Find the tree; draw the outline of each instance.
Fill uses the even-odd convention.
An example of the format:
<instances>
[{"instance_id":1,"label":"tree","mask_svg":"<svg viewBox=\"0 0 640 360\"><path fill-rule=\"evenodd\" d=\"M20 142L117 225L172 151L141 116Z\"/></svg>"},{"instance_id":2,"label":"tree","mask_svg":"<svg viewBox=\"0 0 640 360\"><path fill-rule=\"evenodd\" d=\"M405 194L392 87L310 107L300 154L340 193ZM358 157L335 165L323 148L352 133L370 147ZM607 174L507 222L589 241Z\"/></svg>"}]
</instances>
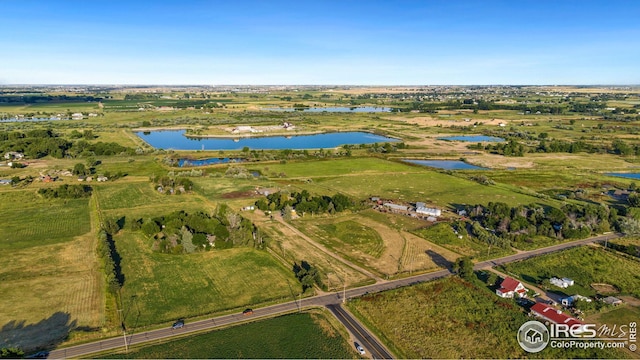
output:
<instances>
[{"instance_id":1,"label":"tree","mask_svg":"<svg viewBox=\"0 0 640 360\"><path fill-rule=\"evenodd\" d=\"M87 174L87 170L84 164L80 163L76 163L78 164L75 164L73 169L72 172L75 175L85 175Z\"/></svg>"},{"instance_id":2,"label":"tree","mask_svg":"<svg viewBox=\"0 0 640 360\"><path fill-rule=\"evenodd\" d=\"M466 280L469 281L473 278L474 274L473 267L473 263L471 257L466 256L458 259L454 264L453 270L457 275Z\"/></svg>"},{"instance_id":3,"label":"tree","mask_svg":"<svg viewBox=\"0 0 640 360\"><path fill-rule=\"evenodd\" d=\"M25 352L18 348L14 347L4 347L0 349L0 358L3 359L18 359L23 358Z\"/></svg>"}]
</instances>

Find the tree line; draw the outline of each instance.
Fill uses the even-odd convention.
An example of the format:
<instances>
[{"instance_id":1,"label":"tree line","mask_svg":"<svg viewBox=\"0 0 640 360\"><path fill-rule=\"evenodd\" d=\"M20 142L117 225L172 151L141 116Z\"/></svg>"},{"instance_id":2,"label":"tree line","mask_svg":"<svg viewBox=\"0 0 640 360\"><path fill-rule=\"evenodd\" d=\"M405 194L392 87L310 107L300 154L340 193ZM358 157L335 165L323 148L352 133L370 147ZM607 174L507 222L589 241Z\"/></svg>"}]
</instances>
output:
<instances>
[{"instance_id":1,"label":"tree line","mask_svg":"<svg viewBox=\"0 0 640 360\"><path fill-rule=\"evenodd\" d=\"M456 230L464 232L468 229L473 236L486 243L506 248L516 242L533 242L536 236L559 239L576 239L585 238L595 234L606 232L619 227L617 209L595 204L565 204L560 209L553 207L545 207L535 204L526 206L522 205L511 207L501 202L490 202L485 206L481 205L469 206L465 208L471 220L468 224L458 224Z\"/></svg>"},{"instance_id":2,"label":"tree line","mask_svg":"<svg viewBox=\"0 0 640 360\"><path fill-rule=\"evenodd\" d=\"M37 193L41 195L46 198L54 198L73 199L86 198L91 196L92 192L91 186L85 185L73 185L65 184L55 188L43 188L39 189Z\"/></svg>"},{"instance_id":3,"label":"tree line","mask_svg":"<svg viewBox=\"0 0 640 360\"><path fill-rule=\"evenodd\" d=\"M265 211L285 210L285 208L295 208L296 212L302 216L307 213L314 214L330 213L331 214L344 211L355 207L354 201L348 197L342 194L336 194L333 196L322 195L324 196L312 196L306 189L301 192L288 193L280 191L269 195L256 201L255 206L259 209Z\"/></svg>"},{"instance_id":4,"label":"tree line","mask_svg":"<svg viewBox=\"0 0 640 360\"><path fill-rule=\"evenodd\" d=\"M246 246L258 248L263 248L267 237L249 220L232 211L227 205L221 205L212 213L198 212L188 213L183 210L173 212L166 215L145 220L141 219L134 219L131 225L132 229L141 231L149 238L153 240L153 249L160 252L173 254L190 253L215 249L224 249L241 246Z\"/></svg>"},{"instance_id":5,"label":"tree line","mask_svg":"<svg viewBox=\"0 0 640 360\"><path fill-rule=\"evenodd\" d=\"M56 134L51 130L31 130L26 132L0 132L0 152L7 152L9 151L20 152L29 157L35 159L44 157L48 155L56 158L98 155L96 156L123 154L133 155L136 153L135 149L123 146L114 142L99 142L91 143L84 140L89 136L93 138L92 132L82 134L83 139L75 141L70 141ZM71 136L76 137L76 133Z\"/></svg>"}]
</instances>

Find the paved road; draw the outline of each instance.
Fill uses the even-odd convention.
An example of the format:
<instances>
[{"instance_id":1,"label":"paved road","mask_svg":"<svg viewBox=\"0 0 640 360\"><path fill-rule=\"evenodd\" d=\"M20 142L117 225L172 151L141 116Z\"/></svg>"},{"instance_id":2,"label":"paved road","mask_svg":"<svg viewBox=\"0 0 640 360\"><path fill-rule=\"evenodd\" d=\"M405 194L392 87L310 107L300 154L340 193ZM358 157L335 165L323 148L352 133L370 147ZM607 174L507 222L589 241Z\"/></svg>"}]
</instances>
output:
<instances>
[{"instance_id":1,"label":"paved road","mask_svg":"<svg viewBox=\"0 0 640 360\"><path fill-rule=\"evenodd\" d=\"M153 340L163 339L181 334L185 334L232 324L236 324L255 318L268 317L289 312L294 312L302 308L319 306L333 309L343 301L341 291L312 297L257 309L254 309L253 315L232 314L190 323L188 321L184 328L175 330L168 328L127 335L126 340L128 345L138 344ZM596 237L560 244L478 263L473 267L477 270L545 254L573 247L620 237L620 234L609 234ZM446 269L435 272L428 273L391 281L385 281L370 285L346 290L346 298L356 297L369 293L384 291L421 282L430 281L450 275L450 271ZM120 336L95 342L54 350L49 353L49 358L72 358L102 351L124 347L124 337ZM364 344L367 337L373 337L360 325L364 338L360 339ZM389 358L388 354L380 355L380 358ZM369 351L374 352L372 348L366 347Z\"/></svg>"},{"instance_id":2,"label":"paved road","mask_svg":"<svg viewBox=\"0 0 640 360\"><path fill-rule=\"evenodd\" d=\"M344 324L347 329L355 338L358 344L362 345L365 350L375 359L392 359L392 355L376 338L372 336L364 326L340 305L328 305L327 307L336 317L340 321Z\"/></svg>"}]
</instances>

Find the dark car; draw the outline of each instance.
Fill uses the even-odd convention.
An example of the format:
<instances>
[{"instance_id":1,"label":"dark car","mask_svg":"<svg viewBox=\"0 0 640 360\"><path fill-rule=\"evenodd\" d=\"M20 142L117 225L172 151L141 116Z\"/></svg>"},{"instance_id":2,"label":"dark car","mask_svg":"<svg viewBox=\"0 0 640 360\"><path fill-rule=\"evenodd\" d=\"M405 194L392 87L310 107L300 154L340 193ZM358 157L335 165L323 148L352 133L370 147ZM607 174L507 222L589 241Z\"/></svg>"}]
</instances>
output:
<instances>
[{"instance_id":1,"label":"dark car","mask_svg":"<svg viewBox=\"0 0 640 360\"><path fill-rule=\"evenodd\" d=\"M47 351L39 351L39 352L26 356L26 358L31 359L43 359L48 358L49 354L49 352Z\"/></svg>"},{"instance_id":2,"label":"dark car","mask_svg":"<svg viewBox=\"0 0 640 360\"><path fill-rule=\"evenodd\" d=\"M242 313L245 315L251 315L253 314L253 310L249 308L245 309Z\"/></svg>"},{"instance_id":3,"label":"dark car","mask_svg":"<svg viewBox=\"0 0 640 360\"><path fill-rule=\"evenodd\" d=\"M172 325L172 329L179 329L185 326L184 320L181 319L177 321Z\"/></svg>"}]
</instances>

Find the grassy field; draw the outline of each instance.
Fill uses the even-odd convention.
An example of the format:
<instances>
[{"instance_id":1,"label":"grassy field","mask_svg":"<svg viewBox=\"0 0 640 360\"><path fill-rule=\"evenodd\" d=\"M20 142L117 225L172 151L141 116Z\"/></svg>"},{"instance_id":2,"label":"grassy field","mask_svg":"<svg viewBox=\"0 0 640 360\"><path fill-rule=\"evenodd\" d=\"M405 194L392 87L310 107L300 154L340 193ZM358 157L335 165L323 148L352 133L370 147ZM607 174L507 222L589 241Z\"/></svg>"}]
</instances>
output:
<instances>
[{"instance_id":1,"label":"grassy field","mask_svg":"<svg viewBox=\"0 0 640 360\"><path fill-rule=\"evenodd\" d=\"M495 246L490 249L487 244L481 243L466 236L459 238L453 231L452 227L449 224L444 223L415 230L413 233L429 241L442 246L463 256L471 256L477 260L482 260L504 256L515 253L510 249L505 249Z\"/></svg>"},{"instance_id":2,"label":"grassy field","mask_svg":"<svg viewBox=\"0 0 640 360\"><path fill-rule=\"evenodd\" d=\"M318 225L318 228L328 235L330 234L334 236L344 244L352 246L357 248L361 251L373 257L378 258L382 255L384 248L384 244L382 239L379 234L372 229L352 220L348 220L340 222L329 222Z\"/></svg>"},{"instance_id":3,"label":"grassy field","mask_svg":"<svg viewBox=\"0 0 640 360\"><path fill-rule=\"evenodd\" d=\"M618 358L625 355L611 351L592 350L556 349L549 347L537 354L528 354L521 349L516 340L516 334L519 327L529 319L513 301L503 300L487 289L454 277L443 279L377 294L367 295L349 302L348 307L361 319L401 358L585 358L606 357Z\"/></svg>"},{"instance_id":4,"label":"grassy field","mask_svg":"<svg viewBox=\"0 0 640 360\"><path fill-rule=\"evenodd\" d=\"M300 286L291 269L284 267L266 252L245 248L241 248L186 255L172 255L157 253L152 251L150 242L145 239L141 233L125 232L115 237L116 246L122 258L122 267L125 279L122 295L126 306L135 307L136 312L132 310L126 320L127 326L133 328L170 321L182 317L191 317L275 301L288 301L300 292Z\"/></svg>"},{"instance_id":5,"label":"grassy field","mask_svg":"<svg viewBox=\"0 0 640 360\"><path fill-rule=\"evenodd\" d=\"M0 192L0 203L3 225L0 229L0 257L4 260L0 271L0 319L0 347L17 346L26 350L58 344L72 334L73 338L95 337L95 332L105 325L105 304L103 279L95 253L96 236L93 230L89 200L48 200L40 198L30 191L22 190Z\"/></svg>"},{"instance_id":6,"label":"grassy field","mask_svg":"<svg viewBox=\"0 0 640 360\"><path fill-rule=\"evenodd\" d=\"M586 296L592 296L597 293L590 285L594 283L610 284L618 288L621 294L628 294L640 299L640 279L637 274L640 274L640 262L625 258L609 252L602 248L589 246L584 246L559 252L505 265L501 268L507 273L514 275L528 282L535 284L554 276L559 277L570 277L576 284L566 289L557 288L552 286L551 290L557 293L567 295L580 294Z\"/></svg>"},{"instance_id":7,"label":"grassy field","mask_svg":"<svg viewBox=\"0 0 640 360\"><path fill-rule=\"evenodd\" d=\"M343 330L339 330L330 318L331 315L323 311L315 310L307 313L286 315L183 338L156 345L152 345L134 349L125 354L121 353L104 356L104 358L142 359L146 358L155 359L178 358L203 359L215 358L230 359L240 358L251 359L265 359L269 358L292 359L312 358L325 359L350 359L358 358L352 346L348 343Z\"/></svg>"},{"instance_id":8,"label":"grassy field","mask_svg":"<svg viewBox=\"0 0 640 360\"><path fill-rule=\"evenodd\" d=\"M41 198L32 191L25 190L21 191L0 191L0 218L2 218L2 226L0 226L0 250L4 251L28 248L68 241L77 236L90 232L89 200L85 199L61 200L50 200Z\"/></svg>"}]
</instances>

